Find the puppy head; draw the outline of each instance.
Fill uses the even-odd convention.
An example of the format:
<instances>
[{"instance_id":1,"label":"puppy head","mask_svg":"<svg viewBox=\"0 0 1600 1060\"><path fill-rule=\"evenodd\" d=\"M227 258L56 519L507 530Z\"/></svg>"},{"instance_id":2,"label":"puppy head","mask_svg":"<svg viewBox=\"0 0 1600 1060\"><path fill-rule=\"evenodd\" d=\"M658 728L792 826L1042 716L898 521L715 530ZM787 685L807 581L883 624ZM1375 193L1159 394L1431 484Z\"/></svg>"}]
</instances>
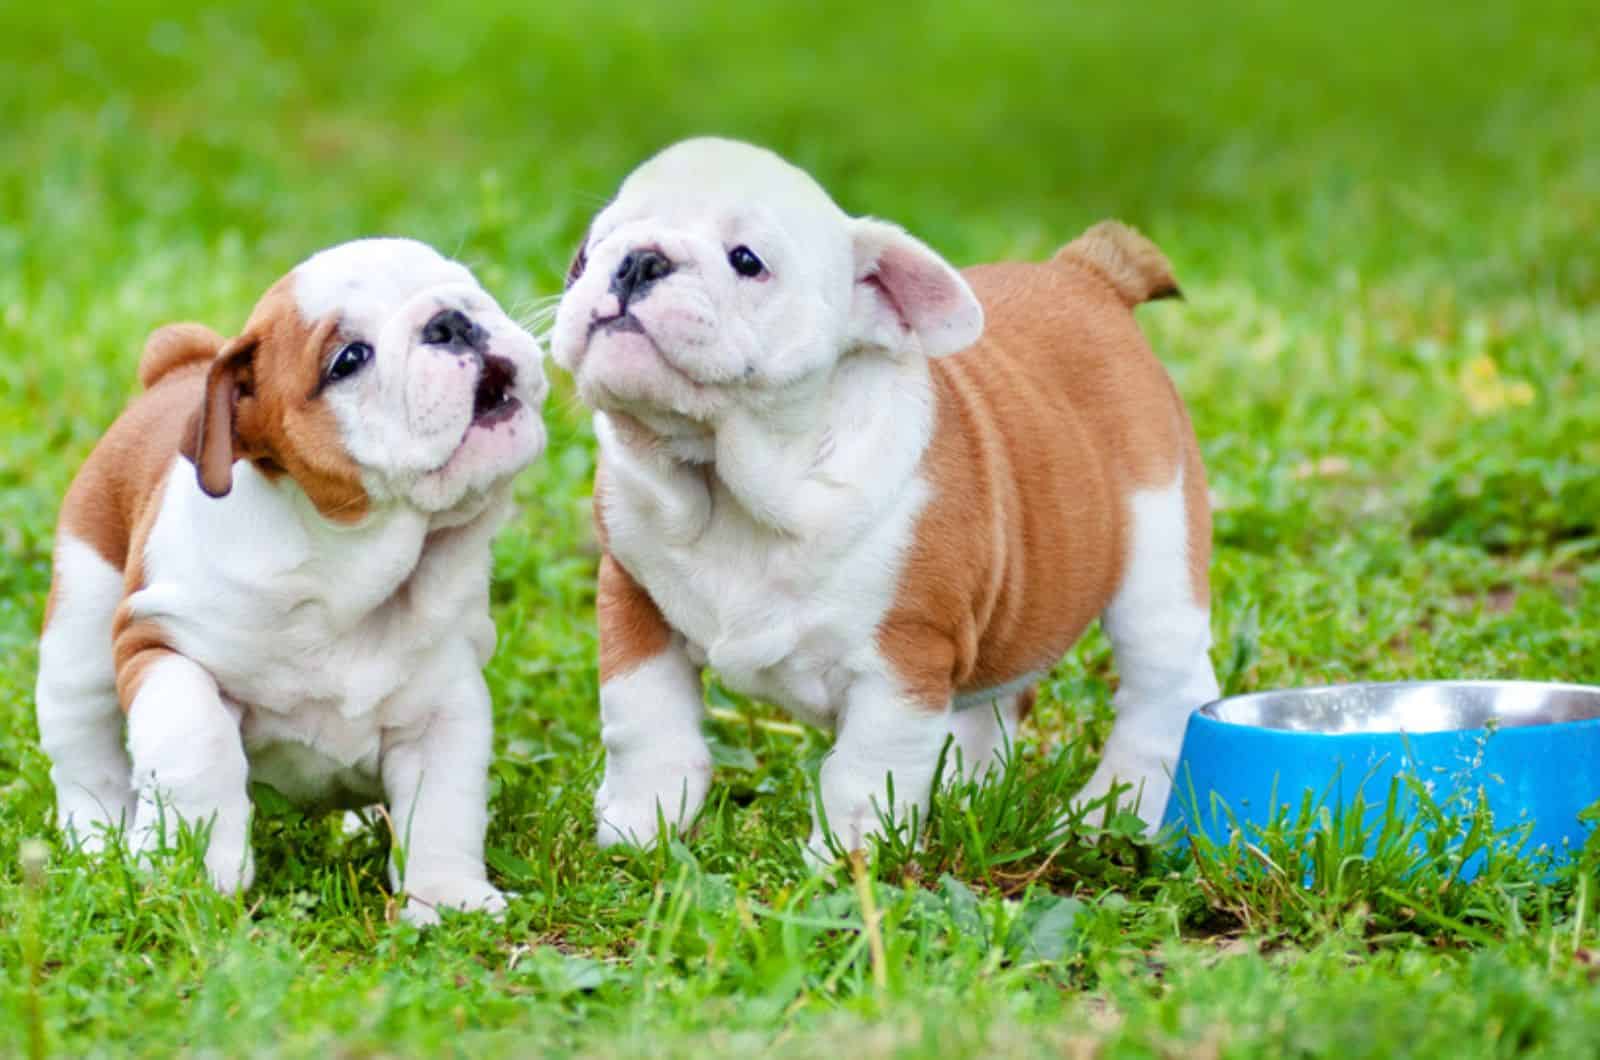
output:
<instances>
[{"instance_id":1,"label":"puppy head","mask_svg":"<svg viewBox=\"0 0 1600 1060\"><path fill-rule=\"evenodd\" d=\"M720 415L732 407L756 405L825 376L842 357L862 353L902 358L934 357L955 352L975 342L982 330L982 310L963 278L932 250L891 223L846 215L811 177L767 150L721 139L694 139L672 146L637 169L596 219L575 259L552 333L552 355L574 375L583 400L598 409L625 414L656 435L687 440L712 434Z\"/></svg>"},{"instance_id":2,"label":"puppy head","mask_svg":"<svg viewBox=\"0 0 1600 1060\"><path fill-rule=\"evenodd\" d=\"M184 446L205 492L216 497L230 492L234 461L247 458L269 475L289 475L325 516L342 522L361 519L373 505L404 504L433 514L473 505L539 454L546 438L538 411L547 390L536 341L507 317L467 270L417 241L373 238L340 245L309 258L266 293L239 336L223 344L208 368L204 397Z\"/></svg>"}]
</instances>

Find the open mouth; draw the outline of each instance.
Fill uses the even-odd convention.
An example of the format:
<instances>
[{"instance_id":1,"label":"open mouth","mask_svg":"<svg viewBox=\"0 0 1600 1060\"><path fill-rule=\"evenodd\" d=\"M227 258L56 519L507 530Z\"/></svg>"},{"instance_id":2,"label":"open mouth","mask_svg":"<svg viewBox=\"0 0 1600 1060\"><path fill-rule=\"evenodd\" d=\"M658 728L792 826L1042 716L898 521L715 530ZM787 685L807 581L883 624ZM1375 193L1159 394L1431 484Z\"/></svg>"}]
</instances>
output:
<instances>
[{"instance_id":1,"label":"open mouth","mask_svg":"<svg viewBox=\"0 0 1600 1060\"><path fill-rule=\"evenodd\" d=\"M473 421L474 426L485 426L498 422L515 412L520 403L510 392L516 376L514 364L503 357L488 355L483 358L483 366L474 392Z\"/></svg>"}]
</instances>

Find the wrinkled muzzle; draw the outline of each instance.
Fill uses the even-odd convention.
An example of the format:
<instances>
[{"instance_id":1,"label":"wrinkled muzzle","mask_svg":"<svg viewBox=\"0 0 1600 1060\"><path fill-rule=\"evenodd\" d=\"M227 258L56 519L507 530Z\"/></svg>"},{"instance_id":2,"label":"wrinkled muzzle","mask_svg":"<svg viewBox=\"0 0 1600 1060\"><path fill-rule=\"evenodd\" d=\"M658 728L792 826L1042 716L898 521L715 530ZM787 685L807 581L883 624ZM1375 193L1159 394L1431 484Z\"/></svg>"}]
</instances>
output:
<instances>
[{"instance_id":1,"label":"wrinkled muzzle","mask_svg":"<svg viewBox=\"0 0 1600 1060\"><path fill-rule=\"evenodd\" d=\"M421 508L436 509L451 506L467 493L488 490L523 467L541 452L546 438L538 411L547 391L536 340L505 317L496 304L475 287L435 288L411 300L385 324L379 346L380 392L346 419L351 433L363 439L364 465L386 485L386 494L408 497Z\"/></svg>"},{"instance_id":2,"label":"wrinkled muzzle","mask_svg":"<svg viewBox=\"0 0 1600 1060\"><path fill-rule=\"evenodd\" d=\"M721 255L721 248L688 236L662 233L644 225L632 225L595 247L585 270L562 299L551 336L554 359L574 374L582 400L593 408L637 411L660 410L699 418L710 414L721 403L713 389L745 381L754 370L738 339L749 329L722 310L707 258Z\"/></svg>"}]
</instances>

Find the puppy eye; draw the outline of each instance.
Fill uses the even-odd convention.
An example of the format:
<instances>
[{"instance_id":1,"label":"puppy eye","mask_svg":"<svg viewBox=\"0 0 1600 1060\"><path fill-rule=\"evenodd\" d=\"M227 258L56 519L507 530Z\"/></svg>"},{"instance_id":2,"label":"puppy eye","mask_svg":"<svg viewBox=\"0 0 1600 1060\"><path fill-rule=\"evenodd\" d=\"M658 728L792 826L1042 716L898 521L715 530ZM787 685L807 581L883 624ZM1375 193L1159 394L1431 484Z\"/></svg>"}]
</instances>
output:
<instances>
[{"instance_id":1,"label":"puppy eye","mask_svg":"<svg viewBox=\"0 0 1600 1060\"><path fill-rule=\"evenodd\" d=\"M762 261L748 246L740 245L731 249L728 254L728 261L736 273L745 278L753 278L767 271Z\"/></svg>"},{"instance_id":2,"label":"puppy eye","mask_svg":"<svg viewBox=\"0 0 1600 1060\"><path fill-rule=\"evenodd\" d=\"M575 256L570 264L566 275L565 286L569 288L582 276L587 266L586 246L580 245Z\"/></svg>"},{"instance_id":3,"label":"puppy eye","mask_svg":"<svg viewBox=\"0 0 1600 1060\"><path fill-rule=\"evenodd\" d=\"M336 352L326 371L325 376L328 382L336 382L354 374L370 361L374 351L370 344L358 341L345 344Z\"/></svg>"}]
</instances>

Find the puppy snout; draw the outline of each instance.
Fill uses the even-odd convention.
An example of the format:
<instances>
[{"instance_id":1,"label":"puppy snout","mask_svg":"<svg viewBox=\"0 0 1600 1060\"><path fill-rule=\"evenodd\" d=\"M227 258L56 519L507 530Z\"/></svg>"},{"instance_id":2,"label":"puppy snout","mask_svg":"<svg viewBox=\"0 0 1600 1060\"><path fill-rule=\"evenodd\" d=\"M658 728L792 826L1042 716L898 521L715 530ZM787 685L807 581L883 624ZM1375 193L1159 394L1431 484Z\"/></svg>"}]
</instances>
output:
<instances>
[{"instance_id":1,"label":"puppy snout","mask_svg":"<svg viewBox=\"0 0 1600 1060\"><path fill-rule=\"evenodd\" d=\"M619 299L621 312L626 312L629 302L643 298L653 284L671 273L675 266L665 255L655 248L639 248L625 255L613 274L610 289Z\"/></svg>"},{"instance_id":2,"label":"puppy snout","mask_svg":"<svg viewBox=\"0 0 1600 1060\"><path fill-rule=\"evenodd\" d=\"M423 344L445 347L455 351L470 350L482 356L486 351L488 333L458 309L446 309L439 312L429 319L422 329L421 336Z\"/></svg>"}]
</instances>

